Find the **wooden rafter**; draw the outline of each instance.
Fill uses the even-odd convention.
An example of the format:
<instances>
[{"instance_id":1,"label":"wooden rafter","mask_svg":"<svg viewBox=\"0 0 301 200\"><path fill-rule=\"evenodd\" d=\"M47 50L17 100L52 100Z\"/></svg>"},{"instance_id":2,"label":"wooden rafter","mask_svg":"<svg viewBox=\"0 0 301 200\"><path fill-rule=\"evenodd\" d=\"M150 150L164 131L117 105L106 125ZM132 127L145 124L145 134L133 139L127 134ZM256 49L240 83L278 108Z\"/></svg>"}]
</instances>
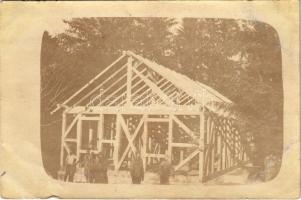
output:
<instances>
[{"instance_id":1,"label":"wooden rafter","mask_svg":"<svg viewBox=\"0 0 301 200\"><path fill-rule=\"evenodd\" d=\"M62 103L62 105L66 105L69 101L79 94L85 89L89 86L97 79L107 72L111 67L118 63L121 59L125 57L126 54L124 53L112 63L104 70L97 75L90 81L75 93ZM57 111L60 107L58 107L52 111L51 110L51 114Z\"/></svg>"},{"instance_id":2,"label":"wooden rafter","mask_svg":"<svg viewBox=\"0 0 301 200\"><path fill-rule=\"evenodd\" d=\"M146 84L155 92L161 97L162 97L162 100L168 105L175 105L173 101L170 100L168 96L159 89L157 85L152 82L139 72L135 69L133 69L134 72L142 79L143 79Z\"/></svg>"},{"instance_id":3,"label":"wooden rafter","mask_svg":"<svg viewBox=\"0 0 301 200\"><path fill-rule=\"evenodd\" d=\"M126 75L124 75L122 76L113 83L100 94L93 98L95 99L91 100L87 105L88 105L92 102L96 100L98 98L102 96L100 95L103 95L112 88L118 83L125 78L126 78Z\"/></svg>"},{"instance_id":4,"label":"wooden rafter","mask_svg":"<svg viewBox=\"0 0 301 200\"><path fill-rule=\"evenodd\" d=\"M125 69L126 65L126 64L124 65L110 76L103 82L87 94L79 100L72 105L76 106L79 105L79 104L92 94L96 91L98 90L113 77L123 70Z\"/></svg>"},{"instance_id":5,"label":"wooden rafter","mask_svg":"<svg viewBox=\"0 0 301 200\"><path fill-rule=\"evenodd\" d=\"M110 100L111 96L112 97L123 89L127 88L126 87L126 85L122 86L124 87L121 87L112 93L103 100L98 106L102 106L106 101Z\"/></svg>"}]
</instances>

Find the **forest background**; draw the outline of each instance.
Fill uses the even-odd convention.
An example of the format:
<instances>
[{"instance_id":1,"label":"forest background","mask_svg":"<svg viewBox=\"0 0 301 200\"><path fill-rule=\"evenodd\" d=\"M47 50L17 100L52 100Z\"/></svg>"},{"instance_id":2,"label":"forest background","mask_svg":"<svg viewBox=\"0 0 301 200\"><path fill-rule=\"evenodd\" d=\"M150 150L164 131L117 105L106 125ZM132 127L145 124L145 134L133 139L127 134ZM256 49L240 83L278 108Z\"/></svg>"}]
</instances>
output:
<instances>
[{"instance_id":1,"label":"forest background","mask_svg":"<svg viewBox=\"0 0 301 200\"><path fill-rule=\"evenodd\" d=\"M200 82L213 88L234 102L233 105L220 105L225 109L236 114L241 134L254 134L255 153L253 160L255 165L264 166L264 159L272 154L281 160L282 155L283 135L283 97L281 55L281 48L277 32L268 24L256 21L252 21L228 19L208 19L186 18L181 19L165 18L75 18L70 20L63 20L67 27L64 32L52 34L46 31L44 32L41 50L41 143L43 163L47 173L54 177L59 169L61 129L61 111L51 115L51 111L89 81L122 54L123 50L129 50Z\"/></svg>"}]
</instances>

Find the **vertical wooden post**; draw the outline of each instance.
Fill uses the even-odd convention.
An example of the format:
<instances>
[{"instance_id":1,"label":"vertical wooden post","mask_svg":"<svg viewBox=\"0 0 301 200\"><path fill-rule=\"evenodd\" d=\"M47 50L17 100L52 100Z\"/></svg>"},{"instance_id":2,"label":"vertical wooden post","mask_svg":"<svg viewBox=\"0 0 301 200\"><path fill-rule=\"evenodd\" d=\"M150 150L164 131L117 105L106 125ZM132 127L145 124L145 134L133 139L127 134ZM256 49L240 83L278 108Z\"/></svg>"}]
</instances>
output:
<instances>
[{"instance_id":1,"label":"vertical wooden post","mask_svg":"<svg viewBox=\"0 0 301 200\"><path fill-rule=\"evenodd\" d=\"M205 147L204 134L204 130L205 112L205 96L205 92L203 88L202 93L202 101L200 119L200 126L199 131L200 129L199 142L199 181L202 182L203 182L203 178L204 160L204 151Z\"/></svg>"},{"instance_id":2,"label":"vertical wooden post","mask_svg":"<svg viewBox=\"0 0 301 200\"><path fill-rule=\"evenodd\" d=\"M76 137L77 141L77 148L76 152L77 158L79 161L80 157L81 144L82 130L82 123L81 116L80 116L77 123L77 133L76 135L77 139ZM80 113L79 115L81 115Z\"/></svg>"},{"instance_id":3,"label":"vertical wooden post","mask_svg":"<svg viewBox=\"0 0 301 200\"><path fill-rule=\"evenodd\" d=\"M127 98L126 96L127 100L126 98L127 105L131 105L131 90L132 84L131 86L132 76L132 68L133 60L132 56L129 56L127 63Z\"/></svg>"},{"instance_id":4,"label":"vertical wooden post","mask_svg":"<svg viewBox=\"0 0 301 200\"><path fill-rule=\"evenodd\" d=\"M147 154L146 156L147 152L147 116L145 113L143 116L143 120L142 118L144 124L143 125L144 127L142 141L143 139L143 163L144 171L146 171L146 166Z\"/></svg>"},{"instance_id":5,"label":"vertical wooden post","mask_svg":"<svg viewBox=\"0 0 301 200\"><path fill-rule=\"evenodd\" d=\"M169 124L168 139L168 154L169 162L173 161L172 160L172 139L173 135L172 130L173 132L172 128L173 124L172 117L172 115L169 115Z\"/></svg>"},{"instance_id":6,"label":"vertical wooden post","mask_svg":"<svg viewBox=\"0 0 301 200\"><path fill-rule=\"evenodd\" d=\"M98 122L98 132L97 136L98 140L97 147L98 151L102 152L103 150L103 143L102 143L104 132L104 114L100 114L100 118Z\"/></svg>"},{"instance_id":7,"label":"vertical wooden post","mask_svg":"<svg viewBox=\"0 0 301 200\"><path fill-rule=\"evenodd\" d=\"M120 115L122 114L117 114L116 117L116 135L114 145L114 154L113 156L114 168L116 172L118 169L118 164L119 152L120 138L121 126L120 121L122 116Z\"/></svg>"},{"instance_id":8,"label":"vertical wooden post","mask_svg":"<svg viewBox=\"0 0 301 200\"><path fill-rule=\"evenodd\" d=\"M60 166L63 166L64 164L64 148L65 138L66 124L66 120L67 116L66 112L63 112L62 117L62 130L61 141L61 145L60 160Z\"/></svg>"}]
</instances>

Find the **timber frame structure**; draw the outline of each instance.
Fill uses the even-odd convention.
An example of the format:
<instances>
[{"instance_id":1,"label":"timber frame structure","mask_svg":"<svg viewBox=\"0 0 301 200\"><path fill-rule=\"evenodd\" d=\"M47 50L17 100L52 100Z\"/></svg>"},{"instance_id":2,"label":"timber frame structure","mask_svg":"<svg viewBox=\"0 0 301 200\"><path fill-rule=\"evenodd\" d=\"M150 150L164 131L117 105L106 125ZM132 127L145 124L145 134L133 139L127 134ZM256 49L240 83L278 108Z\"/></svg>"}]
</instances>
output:
<instances>
[{"instance_id":1,"label":"timber frame structure","mask_svg":"<svg viewBox=\"0 0 301 200\"><path fill-rule=\"evenodd\" d=\"M197 81L193 81L187 77L133 53L125 50L121 56L83 87L56 108L52 113L64 108L62 115L62 127L60 164L63 165L68 151L74 150L80 160L88 150L96 153L102 151L111 160L115 170L123 169L133 149L139 150L143 159L145 171L149 169L151 165L158 163L162 158L168 158L174 166L175 170L194 169L197 173L201 182L207 181L228 171L245 164L248 160L246 140L239 132L235 125L235 119L215 107L215 103L232 103L231 101L213 89Z\"/></svg>"}]
</instances>

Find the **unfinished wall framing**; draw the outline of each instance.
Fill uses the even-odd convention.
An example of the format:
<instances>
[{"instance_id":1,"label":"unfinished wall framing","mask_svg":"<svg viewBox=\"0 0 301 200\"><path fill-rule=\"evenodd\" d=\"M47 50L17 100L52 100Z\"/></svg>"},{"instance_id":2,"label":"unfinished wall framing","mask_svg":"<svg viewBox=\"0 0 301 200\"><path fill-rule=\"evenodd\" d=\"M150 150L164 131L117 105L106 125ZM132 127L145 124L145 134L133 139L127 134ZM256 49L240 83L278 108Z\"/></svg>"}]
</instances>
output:
<instances>
[{"instance_id":1,"label":"unfinished wall framing","mask_svg":"<svg viewBox=\"0 0 301 200\"><path fill-rule=\"evenodd\" d=\"M127 51L109 66L73 95L60 105L53 112L63 108L62 119L61 158L60 162L62 166L68 151L74 150L78 158L82 157L89 149L95 153L102 152L110 159L115 170L121 170L124 166L134 148L141 152L145 170L150 169L152 165L158 164L162 158L168 158L174 166L176 171L186 168L197 171L200 181L204 182L242 165L248 161L247 151L244 139L235 125L233 117L215 107L215 103L232 103L230 100L211 88L199 82L191 80L187 77L131 52Z\"/></svg>"}]
</instances>

